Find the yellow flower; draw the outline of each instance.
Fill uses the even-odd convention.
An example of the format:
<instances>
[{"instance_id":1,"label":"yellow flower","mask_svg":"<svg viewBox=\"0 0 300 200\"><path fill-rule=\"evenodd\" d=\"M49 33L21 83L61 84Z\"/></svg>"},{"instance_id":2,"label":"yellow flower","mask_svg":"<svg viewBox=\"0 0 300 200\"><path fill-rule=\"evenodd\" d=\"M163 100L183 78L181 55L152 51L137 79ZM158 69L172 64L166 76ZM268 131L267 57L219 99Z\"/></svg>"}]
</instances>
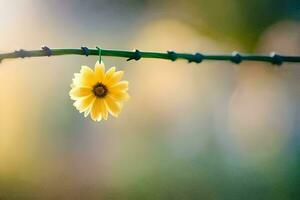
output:
<instances>
[{"instance_id":1,"label":"yellow flower","mask_svg":"<svg viewBox=\"0 0 300 200\"><path fill-rule=\"evenodd\" d=\"M123 75L124 71L116 71L115 67L110 68L105 74L105 66L103 62L100 63L97 61L93 70L87 66L82 66L80 72L74 74L73 82L71 85L71 90L69 94L72 100L75 100L74 104L73 104L80 113L84 112L84 116L86 117L90 114L92 119L95 121L99 121L103 119L107 120L108 116L108 112L115 117L119 115L124 101L128 100L129 96L127 92L128 88L128 81L120 81Z\"/></svg>"}]
</instances>

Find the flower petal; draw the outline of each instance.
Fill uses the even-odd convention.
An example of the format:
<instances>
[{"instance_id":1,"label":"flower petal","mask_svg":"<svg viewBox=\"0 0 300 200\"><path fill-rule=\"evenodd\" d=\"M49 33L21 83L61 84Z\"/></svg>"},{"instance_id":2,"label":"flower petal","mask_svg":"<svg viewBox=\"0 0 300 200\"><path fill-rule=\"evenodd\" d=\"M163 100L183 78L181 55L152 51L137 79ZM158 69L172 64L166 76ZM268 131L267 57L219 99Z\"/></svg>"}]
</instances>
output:
<instances>
[{"instance_id":1,"label":"flower petal","mask_svg":"<svg viewBox=\"0 0 300 200\"><path fill-rule=\"evenodd\" d=\"M82 86L86 86L91 87L95 85L97 81L95 77L95 75L94 71L90 68L86 66L82 66L80 73L80 83Z\"/></svg>"},{"instance_id":2,"label":"flower petal","mask_svg":"<svg viewBox=\"0 0 300 200\"><path fill-rule=\"evenodd\" d=\"M78 109L79 105L80 107L81 102L82 101L78 100L73 103L74 108L75 106L78 111Z\"/></svg>"},{"instance_id":3,"label":"flower petal","mask_svg":"<svg viewBox=\"0 0 300 200\"><path fill-rule=\"evenodd\" d=\"M75 87L80 84L80 74L78 73L74 73L74 79L73 77L71 86L72 88Z\"/></svg>"},{"instance_id":4,"label":"flower petal","mask_svg":"<svg viewBox=\"0 0 300 200\"><path fill-rule=\"evenodd\" d=\"M125 101L129 100L130 97L128 93L126 92L121 91L119 92L113 92L109 93L109 97L110 96L116 100L117 101Z\"/></svg>"},{"instance_id":5,"label":"flower petal","mask_svg":"<svg viewBox=\"0 0 300 200\"><path fill-rule=\"evenodd\" d=\"M119 114L121 110L121 104L119 103L111 97L109 96L108 95L105 99L105 103L108 110L110 114L114 116L114 117L118 117Z\"/></svg>"},{"instance_id":6,"label":"flower petal","mask_svg":"<svg viewBox=\"0 0 300 200\"><path fill-rule=\"evenodd\" d=\"M89 114L91 110L91 106L92 108L91 104L88 108L89 109L86 109L84 113L84 117L87 117Z\"/></svg>"},{"instance_id":7,"label":"flower petal","mask_svg":"<svg viewBox=\"0 0 300 200\"><path fill-rule=\"evenodd\" d=\"M91 118L95 121L100 121L101 119L102 108L101 105L103 100L99 98L96 98L96 99L93 104L91 110Z\"/></svg>"},{"instance_id":8,"label":"flower petal","mask_svg":"<svg viewBox=\"0 0 300 200\"><path fill-rule=\"evenodd\" d=\"M94 72L90 67L83 65L85 66L81 66L80 74L81 73L93 73Z\"/></svg>"},{"instance_id":9,"label":"flower petal","mask_svg":"<svg viewBox=\"0 0 300 200\"><path fill-rule=\"evenodd\" d=\"M115 84L114 85L109 87L109 89L108 87L109 91L114 92L123 91L127 91L128 89L128 81L122 81L120 82L119 82Z\"/></svg>"},{"instance_id":10,"label":"flower petal","mask_svg":"<svg viewBox=\"0 0 300 200\"><path fill-rule=\"evenodd\" d=\"M108 112L105 104L105 100L104 99L100 99L102 100L100 106L102 111L102 115L103 119L107 120L108 114Z\"/></svg>"},{"instance_id":11,"label":"flower petal","mask_svg":"<svg viewBox=\"0 0 300 200\"><path fill-rule=\"evenodd\" d=\"M96 97L94 95L90 95L88 96L76 101L73 105L81 112L83 112L87 110L91 104L95 101Z\"/></svg>"},{"instance_id":12,"label":"flower petal","mask_svg":"<svg viewBox=\"0 0 300 200\"><path fill-rule=\"evenodd\" d=\"M72 89L71 90L69 93L69 94L71 98L71 99L76 100L77 100L83 97L88 96L92 94L92 88L86 87L76 87Z\"/></svg>"},{"instance_id":13,"label":"flower petal","mask_svg":"<svg viewBox=\"0 0 300 200\"><path fill-rule=\"evenodd\" d=\"M115 72L110 78L107 78L105 83L107 86L116 84L116 83L120 81L124 73L123 71L117 71L119 72Z\"/></svg>"},{"instance_id":14,"label":"flower petal","mask_svg":"<svg viewBox=\"0 0 300 200\"><path fill-rule=\"evenodd\" d=\"M106 84L108 81L108 79L109 81L114 74L116 69L117 68L114 67L110 68L106 73L104 81L103 79L103 84L105 84L106 86Z\"/></svg>"},{"instance_id":15,"label":"flower petal","mask_svg":"<svg viewBox=\"0 0 300 200\"><path fill-rule=\"evenodd\" d=\"M103 62L102 63L102 60L100 64L98 60L95 65L95 68L94 68L96 80L99 82L103 82L105 77L105 66Z\"/></svg>"}]
</instances>

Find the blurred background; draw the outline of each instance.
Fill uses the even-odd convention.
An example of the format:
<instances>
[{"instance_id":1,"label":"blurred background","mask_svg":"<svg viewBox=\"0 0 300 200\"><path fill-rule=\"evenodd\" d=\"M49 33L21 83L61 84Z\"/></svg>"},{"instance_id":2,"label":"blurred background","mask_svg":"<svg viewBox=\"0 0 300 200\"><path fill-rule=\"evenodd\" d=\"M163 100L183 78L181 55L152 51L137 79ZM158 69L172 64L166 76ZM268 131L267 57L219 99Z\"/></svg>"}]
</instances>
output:
<instances>
[{"instance_id":1,"label":"blurred background","mask_svg":"<svg viewBox=\"0 0 300 200\"><path fill-rule=\"evenodd\" d=\"M300 64L285 64L279 67L268 64L245 62L239 65L223 62L208 61L198 64L181 61L172 62L154 59L127 62L121 58L103 57L107 67L114 66L125 71L125 79L130 82L129 92L131 96L118 119L113 118L97 123L77 112L68 96L73 73L79 72L81 65L94 66L98 57L72 56L49 57L5 60L0 64L0 199L205 199L300 199ZM43 44L53 48L78 48L85 45L91 48L98 46L109 49L134 49L158 51L176 50L181 52L230 53L234 50L242 52L268 54L273 51L284 54L300 55L300 2L296 0L93 0L53 0L49 1L27 0L0 0L0 53L9 52L18 49L39 49Z\"/></svg>"}]
</instances>

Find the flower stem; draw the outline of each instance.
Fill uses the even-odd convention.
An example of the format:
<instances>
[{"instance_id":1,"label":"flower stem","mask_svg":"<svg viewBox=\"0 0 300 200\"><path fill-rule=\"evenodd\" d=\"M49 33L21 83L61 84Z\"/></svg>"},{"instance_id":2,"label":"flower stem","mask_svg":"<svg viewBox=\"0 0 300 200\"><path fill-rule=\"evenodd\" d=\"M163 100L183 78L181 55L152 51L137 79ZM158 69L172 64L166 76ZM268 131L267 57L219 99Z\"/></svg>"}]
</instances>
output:
<instances>
[{"instance_id":1,"label":"flower stem","mask_svg":"<svg viewBox=\"0 0 300 200\"><path fill-rule=\"evenodd\" d=\"M174 61L178 59L184 59L190 62L194 62L199 63L205 60L232 61L231 62L238 64L244 61L255 61L268 62L274 64L280 65L284 62L300 62L300 56L291 56L281 55L273 53L269 55L240 54L236 52L231 54L223 55L214 55L195 53L197 54L182 53L178 53L173 51L163 52L149 52L134 50L136 51L113 50L101 49L101 56L122 57L137 60L140 58L150 58L165 59ZM45 46L42 50L31 50L29 51L25 50L21 50L9 53L0 54L0 61L6 59L18 58L31 57L56 56L63 55L78 55L99 56L99 49L89 49L85 47L85 52L82 48L74 49L49 49L45 50ZM137 58L137 52L138 54L138 59Z\"/></svg>"}]
</instances>

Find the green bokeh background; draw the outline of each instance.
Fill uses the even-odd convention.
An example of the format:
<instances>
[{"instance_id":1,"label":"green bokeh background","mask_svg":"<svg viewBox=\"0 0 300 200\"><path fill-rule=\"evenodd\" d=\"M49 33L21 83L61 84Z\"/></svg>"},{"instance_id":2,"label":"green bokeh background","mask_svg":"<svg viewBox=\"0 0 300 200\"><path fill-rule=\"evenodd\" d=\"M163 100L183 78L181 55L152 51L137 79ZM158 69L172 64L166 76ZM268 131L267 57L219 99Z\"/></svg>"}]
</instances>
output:
<instances>
[{"instance_id":1,"label":"green bokeh background","mask_svg":"<svg viewBox=\"0 0 300 200\"><path fill-rule=\"evenodd\" d=\"M96 123L78 113L73 107L68 95L73 74L79 71L81 65L93 66L98 57L69 56L6 60L0 64L0 199L180 199L299 199L300 173L300 87L300 64L284 64L280 68L267 64L247 62L237 65L226 62L206 62L199 64L189 64L183 61L174 62L149 59L128 62L124 59L104 57L107 68L114 65L125 71L125 79L129 81L131 100L126 103L120 117ZM296 0L153 0L85 0L44 1L32 0L18 0L14 1L0 0L0 52L7 52L19 49L36 49L45 44L54 48L77 48L83 46L93 47L98 46L110 49L134 49L164 51L172 49L183 52L228 53L234 50L243 52L268 53L272 51L285 54L300 55L300 3Z\"/></svg>"}]
</instances>

